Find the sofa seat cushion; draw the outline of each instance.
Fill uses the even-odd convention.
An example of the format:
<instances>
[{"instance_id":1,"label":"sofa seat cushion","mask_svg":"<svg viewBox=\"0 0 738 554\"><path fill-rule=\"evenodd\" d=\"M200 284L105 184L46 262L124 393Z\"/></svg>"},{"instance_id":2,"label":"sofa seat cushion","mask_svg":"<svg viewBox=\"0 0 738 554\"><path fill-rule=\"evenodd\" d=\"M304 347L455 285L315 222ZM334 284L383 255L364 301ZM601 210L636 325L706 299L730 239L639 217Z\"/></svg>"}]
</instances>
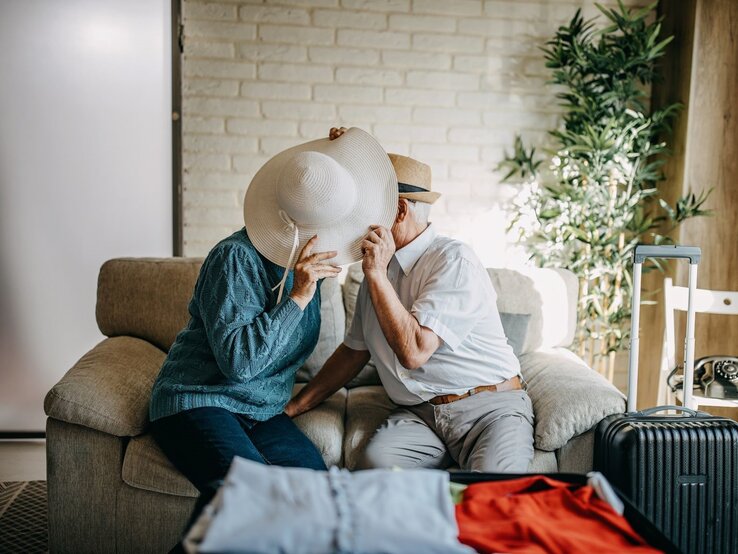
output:
<instances>
[{"instance_id":1,"label":"sofa seat cushion","mask_svg":"<svg viewBox=\"0 0 738 554\"><path fill-rule=\"evenodd\" d=\"M585 474L593 470L594 439L594 428L584 433L573 438L558 450L556 452L560 472L571 473Z\"/></svg>"},{"instance_id":2,"label":"sofa seat cushion","mask_svg":"<svg viewBox=\"0 0 738 554\"><path fill-rule=\"evenodd\" d=\"M534 456L529 466L528 471L530 473L555 473L559 471L557 459L554 452L541 450L536 448L534 451Z\"/></svg>"},{"instance_id":3,"label":"sofa seat cushion","mask_svg":"<svg viewBox=\"0 0 738 554\"><path fill-rule=\"evenodd\" d=\"M155 346L141 339L130 337L117 337L104 340L83 356L48 393L44 402L45 413L51 418L86 427L117 436L135 436L143 433L148 423L149 401L153 384L165 357L165 353Z\"/></svg>"},{"instance_id":4,"label":"sofa seat cushion","mask_svg":"<svg viewBox=\"0 0 738 554\"><path fill-rule=\"evenodd\" d=\"M389 398L382 386L360 386L348 390L346 409L346 428L343 440L344 458L344 464L347 469L354 470L360 455L364 450L368 441L373 435L376 430L396 406Z\"/></svg>"},{"instance_id":5,"label":"sofa seat cushion","mask_svg":"<svg viewBox=\"0 0 738 554\"><path fill-rule=\"evenodd\" d=\"M192 483L174 467L158 446L151 435L147 433L130 440L126 449L122 469L122 480L132 487L166 494L189 497L197 497L199 493Z\"/></svg>"},{"instance_id":6,"label":"sofa seat cushion","mask_svg":"<svg viewBox=\"0 0 738 554\"><path fill-rule=\"evenodd\" d=\"M295 418L295 423L316 446L319 450L327 466L342 465L343 460L342 451L344 431L344 425L346 406L346 389L340 389L317 407ZM293 390L293 396L306 385L297 383Z\"/></svg>"},{"instance_id":7,"label":"sofa seat cushion","mask_svg":"<svg viewBox=\"0 0 738 554\"><path fill-rule=\"evenodd\" d=\"M122 470L122 478L125 483L136 488L173 495L191 497L199 496L197 490L170 462L149 433L134 438L129 442L125 452ZM344 419L346 400L346 391L342 388L319 406L295 419L297 425L318 448L328 466L339 465L342 460L342 439L344 432ZM293 394L298 391L305 385L296 385Z\"/></svg>"}]
</instances>

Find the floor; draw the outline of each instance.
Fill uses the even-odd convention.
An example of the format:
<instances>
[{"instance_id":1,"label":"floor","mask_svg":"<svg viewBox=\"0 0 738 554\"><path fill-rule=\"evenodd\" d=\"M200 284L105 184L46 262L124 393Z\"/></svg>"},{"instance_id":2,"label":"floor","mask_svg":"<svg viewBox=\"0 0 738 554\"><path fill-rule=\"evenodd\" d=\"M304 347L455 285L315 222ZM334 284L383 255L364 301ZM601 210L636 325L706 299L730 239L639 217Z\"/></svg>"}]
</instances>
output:
<instances>
[{"instance_id":1,"label":"floor","mask_svg":"<svg viewBox=\"0 0 738 554\"><path fill-rule=\"evenodd\" d=\"M34 554L47 552L46 505L46 472L45 439L20 439L18 440L0 440L0 553Z\"/></svg>"},{"instance_id":2,"label":"floor","mask_svg":"<svg viewBox=\"0 0 738 554\"><path fill-rule=\"evenodd\" d=\"M0 482L46 480L45 440L41 439L29 440L0 440Z\"/></svg>"}]
</instances>

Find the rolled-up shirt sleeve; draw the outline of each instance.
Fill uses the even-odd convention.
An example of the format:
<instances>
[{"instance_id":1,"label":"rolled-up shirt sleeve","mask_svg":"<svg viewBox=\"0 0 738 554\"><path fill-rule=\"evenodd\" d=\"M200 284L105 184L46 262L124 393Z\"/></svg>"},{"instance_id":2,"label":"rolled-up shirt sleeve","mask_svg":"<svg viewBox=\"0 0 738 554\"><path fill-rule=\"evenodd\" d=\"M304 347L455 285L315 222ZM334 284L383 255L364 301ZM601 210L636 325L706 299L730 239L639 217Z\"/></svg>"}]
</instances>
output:
<instances>
[{"instance_id":1,"label":"rolled-up shirt sleeve","mask_svg":"<svg viewBox=\"0 0 738 554\"><path fill-rule=\"evenodd\" d=\"M368 350L365 341L362 320L362 304L366 301L367 289L364 281L358 290L353 318L344 338L344 345L353 350L362 351Z\"/></svg>"},{"instance_id":2,"label":"rolled-up shirt sleeve","mask_svg":"<svg viewBox=\"0 0 738 554\"><path fill-rule=\"evenodd\" d=\"M458 347L473 329L482 314L482 297L488 290L481 286L479 270L473 263L463 257L457 257L438 266L424 283L411 308L411 313L422 326L429 328L452 350Z\"/></svg>"}]
</instances>

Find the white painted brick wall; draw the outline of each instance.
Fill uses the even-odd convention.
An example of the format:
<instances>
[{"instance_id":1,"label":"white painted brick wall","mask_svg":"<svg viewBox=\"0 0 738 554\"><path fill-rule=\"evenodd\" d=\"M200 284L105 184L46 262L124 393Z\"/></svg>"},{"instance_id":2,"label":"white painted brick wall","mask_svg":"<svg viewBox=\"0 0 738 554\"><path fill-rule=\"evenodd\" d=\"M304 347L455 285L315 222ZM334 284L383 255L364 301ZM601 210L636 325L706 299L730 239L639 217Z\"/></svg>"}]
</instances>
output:
<instances>
[{"instance_id":1,"label":"white painted brick wall","mask_svg":"<svg viewBox=\"0 0 738 554\"><path fill-rule=\"evenodd\" d=\"M325 136L331 126L359 126L375 135L387 150L414 156L432 166L434 188L444 194L432 209L432 219L442 232L471 242L486 264L504 264L504 214L498 209L502 189L494 168L519 132L528 141L546 142L546 131L557 123L557 103L544 83L548 76L538 47L551 37L557 26L568 21L579 6L587 18L599 13L590 0L221 0L217 1L185 0L183 90L184 239L186 256L205 255L216 242L242 225L242 198L253 175L273 154L300 142ZM628 5L643 5L645 0L627 0Z\"/></svg>"}]
</instances>

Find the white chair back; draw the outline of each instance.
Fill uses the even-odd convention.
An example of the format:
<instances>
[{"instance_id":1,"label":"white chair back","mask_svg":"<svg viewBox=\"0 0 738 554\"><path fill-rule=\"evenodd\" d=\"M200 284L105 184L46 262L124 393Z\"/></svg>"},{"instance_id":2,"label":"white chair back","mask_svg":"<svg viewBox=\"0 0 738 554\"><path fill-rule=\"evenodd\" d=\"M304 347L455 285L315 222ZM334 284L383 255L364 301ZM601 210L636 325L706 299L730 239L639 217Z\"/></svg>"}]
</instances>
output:
<instances>
[{"instance_id":1,"label":"white chair back","mask_svg":"<svg viewBox=\"0 0 738 554\"><path fill-rule=\"evenodd\" d=\"M674 404L675 397L666 382L668 375L677 365L676 355L675 318L675 311L687 312L688 303L688 288L683 286L674 286L672 278L665 278L664 285L665 330L658 393L658 405ZM738 315L738 291L716 291L704 289L696 289L694 303L696 313L731 315ZM699 403L700 399L695 399Z\"/></svg>"}]
</instances>

